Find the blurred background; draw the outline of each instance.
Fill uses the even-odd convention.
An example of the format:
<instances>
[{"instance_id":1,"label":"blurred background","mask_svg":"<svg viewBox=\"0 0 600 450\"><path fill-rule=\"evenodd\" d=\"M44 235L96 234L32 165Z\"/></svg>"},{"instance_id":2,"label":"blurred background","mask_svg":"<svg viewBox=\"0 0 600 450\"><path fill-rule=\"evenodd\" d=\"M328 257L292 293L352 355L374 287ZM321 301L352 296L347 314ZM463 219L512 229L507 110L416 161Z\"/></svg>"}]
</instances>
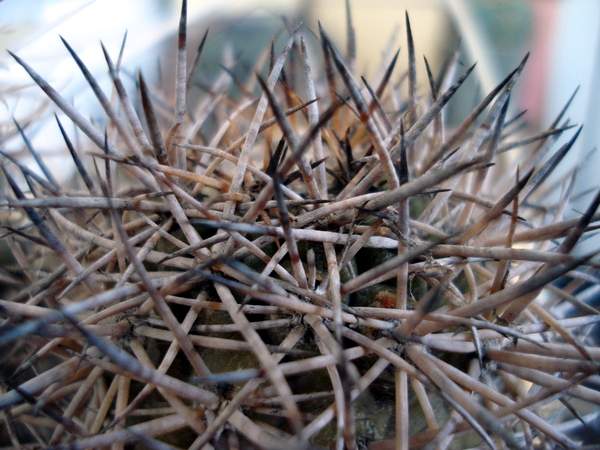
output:
<instances>
[{"instance_id":1,"label":"blurred background","mask_svg":"<svg viewBox=\"0 0 600 450\"><path fill-rule=\"evenodd\" d=\"M527 108L526 125L533 130L548 126L577 86L579 91L569 111L569 123L585 124L582 135L555 175L559 176L579 164L580 169L575 192L584 192L598 185L594 170L600 170L600 156L594 150L600 139L600 99L598 84L600 77L600 2L586 0L351 0L357 38L358 70L368 77L380 63L386 52L401 48L400 62L406 66L404 10L410 13L415 38L420 83L426 83L423 55L427 56L436 74L456 48L461 50L461 60L465 65L477 62L476 75L449 106L449 120L456 123L487 92L517 65L527 51L531 51L530 61L512 100L512 115ZM0 134L1 148L26 158L22 141L16 137L11 117L15 117L25 125L29 137L64 180L71 173L55 125L35 118L50 117L53 108L3 49L9 49L20 55L89 117L103 120L100 108L59 39L59 34L67 39L108 90L109 84L99 42L103 41L113 56L118 53L124 33L129 32L123 63L125 73L133 74L140 67L148 79L172 85L173 52L176 45L175 35L180 5L180 0L1 0L0 5ZM207 27L210 31L200 66L194 71L192 96L202 96L204 86L221 71L221 65L233 61L232 70L242 79L248 76L259 54L284 27L283 16L289 25L301 21L311 30L316 30L318 19L343 49L346 21L344 0L190 0L188 16L190 59ZM589 198L583 195L580 199L583 209Z\"/></svg>"}]
</instances>

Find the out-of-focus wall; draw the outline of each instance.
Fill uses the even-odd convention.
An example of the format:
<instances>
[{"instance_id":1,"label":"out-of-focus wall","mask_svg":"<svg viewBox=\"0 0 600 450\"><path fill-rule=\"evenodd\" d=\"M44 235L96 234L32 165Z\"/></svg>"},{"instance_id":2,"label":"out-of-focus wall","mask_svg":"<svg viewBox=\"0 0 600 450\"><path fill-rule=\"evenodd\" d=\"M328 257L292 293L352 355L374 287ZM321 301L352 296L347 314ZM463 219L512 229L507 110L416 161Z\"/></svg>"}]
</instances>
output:
<instances>
[{"instance_id":1,"label":"out-of-focus wall","mask_svg":"<svg viewBox=\"0 0 600 450\"><path fill-rule=\"evenodd\" d=\"M557 1L556 24L551 42L552 56L548 66L548 76L545 82L545 106L544 115L547 122L562 106L575 87L579 85L580 89L569 112L568 116L572 123L584 124L584 128L578 141L564 162L560 174L576 166L580 167L575 182L574 194L588 192L575 201L568 213L572 216L577 216L583 211L600 188L600 155L598 147L600 143L600 2L584 0ZM583 252L599 247L600 237L596 236L579 247Z\"/></svg>"},{"instance_id":2,"label":"out-of-focus wall","mask_svg":"<svg viewBox=\"0 0 600 450\"><path fill-rule=\"evenodd\" d=\"M422 81L426 82L423 58L424 54L435 70L441 66L444 55L453 50L447 46L452 43L449 19L440 0L355 0L351 2L353 21L356 34L357 60L357 69L370 77L381 63L382 53L389 49L390 43L393 50L400 48L401 52L396 71L401 74L407 67L407 54L405 24L405 11L409 12L414 39L418 66ZM345 49L346 41L346 15L344 1L314 0L309 2L310 19L308 24L315 29L317 20L321 21L325 29L333 36L340 47Z\"/></svg>"}]
</instances>

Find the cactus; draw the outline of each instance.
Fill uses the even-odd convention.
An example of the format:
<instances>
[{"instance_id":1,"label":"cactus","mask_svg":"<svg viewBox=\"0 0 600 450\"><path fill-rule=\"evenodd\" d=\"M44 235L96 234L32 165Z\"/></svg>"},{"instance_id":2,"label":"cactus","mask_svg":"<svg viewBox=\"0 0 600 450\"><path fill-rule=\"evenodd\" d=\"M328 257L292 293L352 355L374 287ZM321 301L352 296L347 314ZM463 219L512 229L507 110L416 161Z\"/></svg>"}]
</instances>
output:
<instances>
[{"instance_id":1,"label":"cactus","mask_svg":"<svg viewBox=\"0 0 600 450\"><path fill-rule=\"evenodd\" d=\"M4 262L6 283L0 303L2 360L0 403L3 448L204 448L501 448L575 448L586 443L568 431L600 402L600 393L587 383L598 371L599 348L592 332L600 317L584 296L596 283L594 253L574 252L578 242L597 226L599 194L578 219L563 218L575 171L557 180L548 178L580 134L565 118L570 100L547 130L525 137L518 131L523 115L508 116L511 92L526 64L527 57L456 126L450 128L444 117L445 108L474 70L462 68L456 54L436 78L425 59L428 87L418 90L416 59L408 15L406 19L408 71L401 77L394 69L400 53L389 53L372 81L356 74L355 38L348 4L348 51L343 55L321 27L314 35L306 27L288 28L282 50L266 49L247 81L234 80L227 69L193 106L187 101L191 74L210 35L205 34L192 68L187 68L186 4L183 0L172 100L167 86L153 85L137 73L135 89L127 90L123 71L103 46L114 95L106 94L66 40L62 40L106 113L106 132L85 118L27 62L10 53L65 117L55 119L77 170L72 188L58 184L27 138L27 128L17 127L41 171L31 170L3 151L1 166L6 181L2 202L5 242L13 256ZM85 152L76 142L67 119L92 143ZM558 206L541 201L560 191ZM571 137L561 147L553 145L563 133Z\"/></svg>"}]
</instances>

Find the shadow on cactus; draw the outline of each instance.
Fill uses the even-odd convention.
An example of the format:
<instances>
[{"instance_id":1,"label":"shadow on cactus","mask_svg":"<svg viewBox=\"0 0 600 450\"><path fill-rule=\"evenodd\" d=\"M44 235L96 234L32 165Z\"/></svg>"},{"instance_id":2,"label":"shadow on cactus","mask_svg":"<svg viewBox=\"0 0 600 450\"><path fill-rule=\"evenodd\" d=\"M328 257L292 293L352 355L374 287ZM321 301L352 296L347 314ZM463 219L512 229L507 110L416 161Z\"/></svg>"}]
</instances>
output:
<instances>
[{"instance_id":1,"label":"shadow on cactus","mask_svg":"<svg viewBox=\"0 0 600 450\"><path fill-rule=\"evenodd\" d=\"M174 99L137 73L135 89L126 89L125 72L103 46L114 93L103 92L76 52L63 40L106 114L106 130L88 121L26 62L11 54L66 118L56 120L78 172L73 190L57 183L27 139L27 129L18 129L40 169L33 171L3 152L2 165L5 181L3 239L13 255L4 265L5 287L0 301L2 360L0 402L3 448L274 448L398 449L421 448L578 448L598 440L598 311L594 304L598 280L592 253L574 252L578 243L597 227L599 195L576 220L563 218L575 173L549 178L580 134L565 119L570 100L546 131L525 137L518 130L523 115L509 116L510 93L525 67L527 57L454 128L446 126L444 108L474 68L463 68L456 53L437 77L424 60L429 85L417 90L417 67L409 20L406 15L408 73L394 70L400 53L389 51L372 81L356 75L353 27L349 19L346 53L336 47L322 28L313 33L304 26L284 30L285 44L279 52L267 47L246 81L225 69L193 105L187 101L191 70L187 65L186 4L184 0L179 30ZM68 118L92 144L87 151L65 122ZM561 202L554 206L540 201L557 192ZM201 61L205 34L191 69ZM553 145L563 133L570 139L563 146Z\"/></svg>"}]
</instances>

